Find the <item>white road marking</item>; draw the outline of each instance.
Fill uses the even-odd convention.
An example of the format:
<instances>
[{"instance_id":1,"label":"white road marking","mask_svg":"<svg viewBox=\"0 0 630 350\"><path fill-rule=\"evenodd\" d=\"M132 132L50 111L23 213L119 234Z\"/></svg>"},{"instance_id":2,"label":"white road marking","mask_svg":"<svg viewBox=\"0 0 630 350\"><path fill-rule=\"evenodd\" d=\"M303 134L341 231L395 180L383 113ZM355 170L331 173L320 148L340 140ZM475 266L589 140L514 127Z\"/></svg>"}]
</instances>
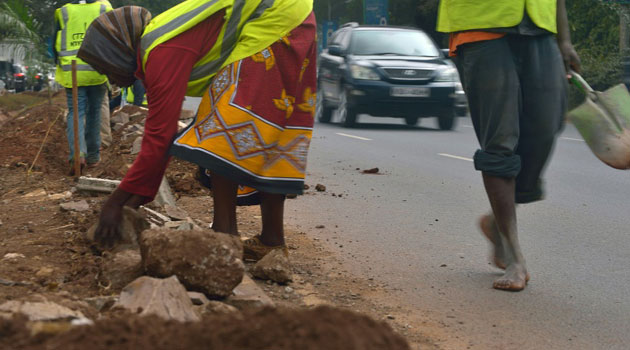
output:
<instances>
[{"instance_id":1,"label":"white road marking","mask_svg":"<svg viewBox=\"0 0 630 350\"><path fill-rule=\"evenodd\" d=\"M473 159L459 156L449 154L441 153L437 154L444 157L446 157L461 160L472 162L473 162Z\"/></svg>"},{"instance_id":2,"label":"white road marking","mask_svg":"<svg viewBox=\"0 0 630 350\"><path fill-rule=\"evenodd\" d=\"M358 136L351 135L343 133L335 133L338 135L351 138L367 141L372 141L372 139L362 137Z\"/></svg>"},{"instance_id":3,"label":"white road marking","mask_svg":"<svg viewBox=\"0 0 630 350\"><path fill-rule=\"evenodd\" d=\"M462 127L469 128L473 128L473 126L471 125L462 125Z\"/></svg>"},{"instance_id":4,"label":"white road marking","mask_svg":"<svg viewBox=\"0 0 630 350\"><path fill-rule=\"evenodd\" d=\"M574 141L585 142L585 140L576 138L565 137L561 137L561 139L565 140Z\"/></svg>"}]
</instances>

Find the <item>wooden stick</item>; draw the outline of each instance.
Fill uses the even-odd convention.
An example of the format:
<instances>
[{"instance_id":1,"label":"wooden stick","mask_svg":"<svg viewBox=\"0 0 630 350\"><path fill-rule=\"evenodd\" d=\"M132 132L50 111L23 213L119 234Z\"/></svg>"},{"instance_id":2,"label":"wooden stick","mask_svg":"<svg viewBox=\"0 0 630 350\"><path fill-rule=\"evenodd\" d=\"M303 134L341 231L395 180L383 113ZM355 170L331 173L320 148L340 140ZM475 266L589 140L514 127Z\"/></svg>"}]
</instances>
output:
<instances>
[{"instance_id":1,"label":"wooden stick","mask_svg":"<svg viewBox=\"0 0 630 350\"><path fill-rule=\"evenodd\" d=\"M77 180L81 175L80 157L79 140L79 124L78 126L79 121L78 114L79 114L78 105L78 96L77 75L77 71L76 60L72 60L72 84L73 106L73 114L74 146L74 168L75 170L74 175Z\"/></svg>"}]
</instances>

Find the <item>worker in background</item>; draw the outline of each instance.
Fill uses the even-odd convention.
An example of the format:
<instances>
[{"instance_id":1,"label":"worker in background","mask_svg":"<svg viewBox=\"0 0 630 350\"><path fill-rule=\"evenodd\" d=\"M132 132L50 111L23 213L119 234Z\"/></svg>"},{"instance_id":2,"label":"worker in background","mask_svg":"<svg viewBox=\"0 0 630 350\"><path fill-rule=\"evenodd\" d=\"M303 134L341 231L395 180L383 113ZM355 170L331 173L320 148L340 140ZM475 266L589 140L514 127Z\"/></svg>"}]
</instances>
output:
<instances>
[{"instance_id":1,"label":"worker in background","mask_svg":"<svg viewBox=\"0 0 630 350\"><path fill-rule=\"evenodd\" d=\"M89 64L77 58L77 53L82 43L87 29L94 19L112 9L109 5L96 0L75 0L56 10L54 17L56 25L56 39L54 52L56 63L56 81L66 89L69 114L67 118L67 134L70 152L70 164L74 163L74 157L80 157L81 167L93 165L99 162L101 141L100 130L101 126L100 113L102 101L107 89L106 85L107 77L94 70ZM77 63L78 111L74 111L72 95L72 63L74 59ZM77 112L79 123L78 127L79 150L74 150L74 139L73 116ZM74 175L74 169L71 165L70 175Z\"/></svg>"}]
</instances>

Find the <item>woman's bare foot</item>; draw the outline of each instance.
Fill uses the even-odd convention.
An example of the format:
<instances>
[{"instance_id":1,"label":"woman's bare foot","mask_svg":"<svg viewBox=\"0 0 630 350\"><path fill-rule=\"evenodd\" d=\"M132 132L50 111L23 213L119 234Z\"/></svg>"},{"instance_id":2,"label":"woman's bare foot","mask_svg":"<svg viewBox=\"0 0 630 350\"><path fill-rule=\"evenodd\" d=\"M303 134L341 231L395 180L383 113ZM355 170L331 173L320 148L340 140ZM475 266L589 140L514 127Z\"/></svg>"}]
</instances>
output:
<instances>
[{"instance_id":1,"label":"woman's bare foot","mask_svg":"<svg viewBox=\"0 0 630 350\"><path fill-rule=\"evenodd\" d=\"M529 274L524 266L519 264L511 264L507 267L503 276L494 281L493 288L501 290L512 291L520 291L524 289L528 282L530 278Z\"/></svg>"},{"instance_id":2,"label":"woman's bare foot","mask_svg":"<svg viewBox=\"0 0 630 350\"><path fill-rule=\"evenodd\" d=\"M492 214L482 215L479 221L479 227L482 232L491 243L493 247L493 253L492 251L493 258L493 262L498 268L502 269L506 269L505 257L505 253L502 245L500 235Z\"/></svg>"}]
</instances>

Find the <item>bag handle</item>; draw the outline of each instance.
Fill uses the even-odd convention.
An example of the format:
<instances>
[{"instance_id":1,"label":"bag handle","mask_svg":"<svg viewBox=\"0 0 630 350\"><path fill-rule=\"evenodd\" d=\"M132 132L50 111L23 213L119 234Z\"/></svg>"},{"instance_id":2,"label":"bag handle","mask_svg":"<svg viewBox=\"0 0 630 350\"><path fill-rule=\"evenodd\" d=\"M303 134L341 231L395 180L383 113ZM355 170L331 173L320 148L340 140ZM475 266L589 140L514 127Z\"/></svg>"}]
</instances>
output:
<instances>
[{"instance_id":1,"label":"bag handle","mask_svg":"<svg viewBox=\"0 0 630 350\"><path fill-rule=\"evenodd\" d=\"M569 70L569 74L571 75L570 81L582 92L587 95L589 95L595 91L592 88L581 75L576 72L572 70Z\"/></svg>"}]
</instances>

